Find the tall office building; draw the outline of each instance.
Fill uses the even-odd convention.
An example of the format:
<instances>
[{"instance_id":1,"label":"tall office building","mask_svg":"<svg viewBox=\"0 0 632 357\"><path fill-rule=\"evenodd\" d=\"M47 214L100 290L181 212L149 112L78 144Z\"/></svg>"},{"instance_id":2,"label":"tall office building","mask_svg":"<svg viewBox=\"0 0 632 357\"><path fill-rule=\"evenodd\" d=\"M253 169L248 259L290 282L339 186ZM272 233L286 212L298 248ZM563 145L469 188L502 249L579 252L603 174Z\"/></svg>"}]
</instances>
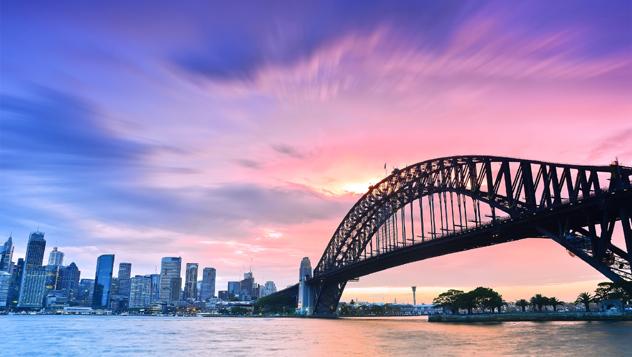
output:
<instances>
[{"instance_id":1,"label":"tall office building","mask_svg":"<svg viewBox=\"0 0 632 357\"><path fill-rule=\"evenodd\" d=\"M94 279L81 279L79 283L79 288L75 302L83 306L91 306L92 304L94 288Z\"/></svg>"},{"instance_id":2,"label":"tall office building","mask_svg":"<svg viewBox=\"0 0 632 357\"><path fill-rule=\"evenodd\" d=\"M131 286L131 271L132 263L120 263L118 273L118 281L119 285L118 294L119 295L125 298L129 298Z\"/></svg>"},{"instance_id":3,"label":"tall office building","mask_svg":"<svg viewBox=\"0 0 632 357\"><path fill-rule=\"evenodd\" d=\"M58 289L64 291L69 301L76 301L79 289L80 275L80 271L77 266L73 261L70 265L62 267L60 269Z\"/></svg>"},{"instance_id":4,"label":"tall office building","mask_svg":"<svg viewBox=\"0 0 632 357\"><path fill-rule=\"evenodd\" d=\"M160 301L160 274L152 274L150 276L151 280L151 284L150 303L153 303L152 304Z\"/></svg>"},{"instance_id":5,"label":"tall office building","mask_svg":"<svg viewBox=\"0 0 632 357\"><path fill-rule=\"evenodd\" d=\"M306 282L306 281L312 277L312 272L311 263L308 257L304 257L301 262L299 270L299 280L298 305L297 309L299 313L304 314L309 313L309 308L310 310L312 296L311 296L309 287Z\"/></svg>"},{"instance_id":6,"label":"tall office building","mask_svg":"<svg viewBox=\"0 0 632 357\"><path fill-rule=\"evenodd\" d=\"M7 240L0 248L0 271L4 271L10 273L12 268L12 257L14 249L11 236L9 236Z\"/></svg>"},{"instance_id":7,"label":"tall office building","mask_svg":"<svg viewBox=\"0 0 632 357\"><path fill-rule=\"evenodd\" d=\"M24 269L24 258L18 258L17 263L13 266L12 273L12 278L9 295L9 303L11 307L17 306L19 298L21 285Z\"/></svg>"},{"instance_id":8,"label":"tall office building","mask_svg":"<svg viewBox=\"0 0 632 357\"><path fill-rule=\"evenodd\" d=\"M167 303L172 303L180 300L180 292L182 284L181 273L181 257L164 257L161 261L160 286L160 301Z\"/></svg>"},{"instance_id":9,"label":"tall office building","mask_svg":"<svg viewBox=\"0 0 632 357\"><path fill-rule=\"evenodd\" d=\"M20 296L18 304L18 308L38 309L42 307L44 299L47 293L46 284L50 274L44 266L32 266L29 268L24 270L20 292Z\"/></svg>"},{"instance_id":10,"label":"tall office building","mask_svg":"<svg viewBox=\"0 0 632 357\"><path fill-rule=\"evenodd\" d=\"M198 263L187 263L186 266L185 280L184 297L183 295L184 300L197 300L197 285L198 267Z\"/></svg>"},{"instance_id":11,"label":"tall office building","mask_svg":"<svg viewBox=\"0 0 632 357\"><path fill-rule=\"evenodd\" d=\"M240 300L246 301L251 300L257 297L255 290L256 286L254 277L252 272L244 273L244 279L240 283L240 291L239 296Z\"/></svg>"},{"instance_id":12,"label":"tall office building","mask_svg":"<svg viewBox=\"0 0 632 357\"><path fill-rule=\"evenodd\" d=\"M24 264L24 268L20 285L20 289L18 307L23 308L41 308L46 291L46 283L47 273L42 265L46 243L43 232L36 231L31 233L29 237Z\"/></svg>"},{"instance_id":13,"label":"tall office building","mask_svg":"<svg viewBox=\"0 0 632 357\"><path fill-rule=\"evenodd\" d=\"M215 268L209 267L203 269L203 274L201 287L200 292L200 300L205 301L215 296L215 290L216 272Z\"/></svg>"},{"instance_id":14,"label":"tall office building","mask_svg":"<svg viewBox=\"0 0 632 357\"><path fill-rule=\"evenodd\" d=\"M151 290L152 282L151 275L137 275L130 279L130 288L129 308L143 308L149 306L151 302Z\"/></svg>"},{"instance_id":15,"label":"tall office building","mask_svg":"<svg viewBox=\"0 0 632 357\"><path fill-rule=\"evenodd\" d=\"M55 266L62 266L63 264L64 253L58 250L58 247L53 247L53 249L50 253L49 256L48 265Z\"/></svg>"},{"instance_id":16,"label":"tall office building","mask_svg":"<svg viewBox=\"0 0 632 357\"><path fill-rule=\"evenodd\" d=\"M106 254L98 257L94 285L94 289L92 301L92 307L98 309L103 309L108 308L110 300L111 289L114 260L115 258L113 254Z\"/></svg>"},{"instance_id":17,"label":"tall office building","mask_svg":"<svg viewBox=\"0 0 632 357\"><path fill-rule=\"evenodd\" d=\"M229 281L227 284L227 291L230 298L239 297L241 289L241 285L239 281Z\"/></svg>"},{"instance_id":18,"label":"tall office building","mask_svg":"<svg viewBox=\"0 0 632 357\"><path fill-rule=\"evenodd\" d=\"M59 286L60 272L60 268L62 267L55 265L48 265L44 267L47 275L45 286L46 291L57 290Z\"/></svg>"}]
</instances>

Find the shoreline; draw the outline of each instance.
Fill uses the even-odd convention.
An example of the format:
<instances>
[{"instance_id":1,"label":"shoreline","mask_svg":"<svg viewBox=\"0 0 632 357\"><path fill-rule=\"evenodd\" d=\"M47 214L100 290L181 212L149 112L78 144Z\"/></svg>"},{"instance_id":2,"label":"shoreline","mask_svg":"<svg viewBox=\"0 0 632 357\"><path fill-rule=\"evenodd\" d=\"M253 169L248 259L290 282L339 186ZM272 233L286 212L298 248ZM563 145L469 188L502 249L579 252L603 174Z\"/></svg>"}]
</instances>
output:
<instances>
[{"instance_id":1,"label":"shoreline","mask_svg":"<svg viewBox=\"0 0 632 357\"><path fill-rule=\"evenodd\" d=\"M530 321L534 322L543 321L541 322L550 321L632 321L632 314L628 313L585 312L527 312L523 313L480 314L462 315L449 315L445 314L431 315L427 318L429 322L466 323L489 322L513 322Z\"/></svg>"}]
</instances>

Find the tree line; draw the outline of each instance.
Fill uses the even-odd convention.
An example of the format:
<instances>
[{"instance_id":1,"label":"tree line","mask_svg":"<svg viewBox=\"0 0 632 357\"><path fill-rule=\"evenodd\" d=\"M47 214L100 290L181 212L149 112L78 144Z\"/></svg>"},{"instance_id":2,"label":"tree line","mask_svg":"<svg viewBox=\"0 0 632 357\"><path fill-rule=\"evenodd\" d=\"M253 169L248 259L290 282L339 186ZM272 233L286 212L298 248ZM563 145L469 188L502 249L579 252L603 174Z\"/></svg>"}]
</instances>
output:
<instances>
[{"instance_id":1,"label":"tree line","mask_svg":"<svg viewBox=\"0 0 632 357\"><path fill-rule=\"evenodd\" d=\"M499 293L490 288L484 287L478 287L470 291L466 292L461 290L451 289L438 295L433 301L434 304L452 313L459 313L463 310L470 314L476 309L485 312L500 312L502 307L507 304ZM608 300L620 300L625 305L632 303L632 283L626 282L620 283L604 282L598 284L594 294L586 292L580 293L574 303L583 305L586 312L590 310L590 303ZM552 307L553 311L557 311L558 307L566 303L555 297L548 297L541 294L536 294L529 299L520 299L515 302L515 306L519 307L525 313L528 306L533 311L543 312L548 307Z\"/></svg>"}]
</instances>

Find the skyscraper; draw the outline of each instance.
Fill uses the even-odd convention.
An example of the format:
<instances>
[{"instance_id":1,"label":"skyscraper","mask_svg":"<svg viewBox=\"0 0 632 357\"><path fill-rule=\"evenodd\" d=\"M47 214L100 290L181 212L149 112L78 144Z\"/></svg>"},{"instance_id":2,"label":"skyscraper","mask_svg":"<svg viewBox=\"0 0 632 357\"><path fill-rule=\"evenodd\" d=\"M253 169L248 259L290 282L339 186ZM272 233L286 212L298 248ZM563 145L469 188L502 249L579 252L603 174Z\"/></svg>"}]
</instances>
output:
<instances>
[{"instance_id":1,"label":"skyscraper","mask_svg":"<svg viewBox=\"0 0 632 357\"><path fill-rule=\"evenodd\" d=\"M11 236L9 236L6 242L0 248L0 271L4 271L10 273L12 268L12 257L14 249Z\"/></svg>"},{"instance_id":2,"label":"skyscraper","mask_svg":"<svg viewBox=\"0 0 632 357\"><path fill-rule=\"evenodd\" d=\"M143 308L148 306L151 302L151 275L137 275L130 279L130 288L129 308Z\"/></svg>"},{"instance_id":3,"label":"skyscraper","mask_svg":"<svg viewBox=\"0 0 632 357\"><path fill-rule=\"evenodd\" d=\"M106 254L98 257L97 262L92 303L93 308L100 309L108 308L110 298L114 259L115 258L113 254Z\"/></svg>"},{"instance_id":4,"label":"skyscraper","mask_svg":"<svg viewBox=\"0 0 632 357\"><path fill-rule=\"evenodd\" d=\"M48 265L55 266L62 266L63 264L64 253L60 251L58 251L58 247L53 247L53 249L50 253L49 256Z\"/></svg>"},{"instance_id":5,"label":"skyscraper","mask_svg":"<svg viewBox=\"0 0 632 357\"><path fill-rule=\"evenodd\" d=\"M161 261L160 286L160 301L167 303L172 303L180 300L180 292L182 284L181 273L181 257L164 257Z\"/></svg>"},{"instance_id":6,"label":"skyscraper","mask_svg":"<svg viewBox=\"0 0 632 357\"><path fill-rule=\"evenodd\" d=\"M118 295L119 295L125 298L129 298L131 286L131 271L132 263L119 263L118 278L119 286Z\"/></svg>"},{"instance_id":7,"label":"skyscraper","mask_svg":"<svg viewBox=\"0 0 632 357\"><path fill-rule=\"evenodd\" d=\"M200 292L200 300L205 301L215 296L215 290L216 272L215 268L209 267L203 269L203 274L201 287Z\"/></svg>"},{"instance_id":8,"label":"skyscraper","mask_svg":"<svg viewBox=\"0 0 632 357\"><path fill-rule=\"evenodd\" d=\"M198 267L198 263L187 263L186 266L185 287L184 292L184 300L197 300L197 285Z\"/></svg>"},{"instance_id":9,"label":"skyscraper","mask_svg":"<svg viewBox=\"0 0 632 357\"><path fill-rule=\"evenodd\" d=\"M18 307L25 308L41 308L46 291L45 287L47 275L46 271L42 266L46 242L43 232L36 231L31 233L29 237L24 264L24 269L20 286L20 291Z\"/></svg>"},{"instance_id":10,"label":"skyscraper","mask_svg":"<svg viewBox=\"0 0 632 357\"><path fill-rule=\"evenodd\" d=\"M11 282L12 274L5 271L0 271L0 310L7 308L10 304L10 299L9 301Z\"/></svg>"},{"instance_id":11,"label":"skyscraper","mask_svg":"<svg viewBox=\"0 0 632 357\"><path fill-rule=\"evenodd\" d=\"M232 297L237 297L240 295L241 287L241 283L238 281L229 281L227 284L227 289L229 297L234 298Z\"/></svg>"},{"instance_id":12,"label":"skyscraper","mask_svg":"<svg viewBox=\"0 0 632 357\"><path fill-rule=\"evenodd\" d=\"M76 302L83 306L91 306L92 304L94 288L94 279L81 279L79 283L79 289L77 295Z\"/></svg>"},{"instance_id":13,"label":"skyscraper","mask_svg":"<svg viewBox=\"0 0 632 357\"><path fill-rule=\"evenodd\" d=\"M64 291L69 301L76 301L79 289L80 271L77 266L73 261L70 265L60 268L60 272L59 285L58 289Z\"/></svg>"},{"instance_id":14,"label":"skyscraper","mask_svg":"<svg viewBox=\"0 0 632 357\"><path fill-rule=\"evenodd\" d=\"M11 307L17 306L19 298L21 285L24 269L24 258L18 258L17 263L13 266L12 278L9 295L9 303Z\"/></svg>"},{"instance_id":15,"label":"skyscraper","mask_svg":"<svg viewBox=\"0 0 632 357\"><path fill-rule=\"evenodd\" d=\"M251 300L257 297L254 291L255 287L255 280L252 272L244 272L244 279L240 283L240 289L239 298L244 301Z\"/></svg>"}]
</instances>

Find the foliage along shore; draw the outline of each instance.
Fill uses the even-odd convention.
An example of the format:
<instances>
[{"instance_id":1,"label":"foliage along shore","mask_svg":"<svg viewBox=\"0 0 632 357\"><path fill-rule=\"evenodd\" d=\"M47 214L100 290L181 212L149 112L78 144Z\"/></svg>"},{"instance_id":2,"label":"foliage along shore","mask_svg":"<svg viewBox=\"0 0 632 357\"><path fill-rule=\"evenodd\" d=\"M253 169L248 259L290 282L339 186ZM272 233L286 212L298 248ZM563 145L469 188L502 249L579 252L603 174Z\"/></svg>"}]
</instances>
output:
<instances>
[{"instance_id":1,"label":"foliage along shore","mask_svg":"<svg viewBox=\"0 0 632 357\"><path fill-rule=\"evenodd\" d=\"M481 314L463 315L449 315L443 314L431 315L427 318L429 322L447 322L462 323L485 322L540 321L632 321L632 314L628 313L624 314L614 314L606 312L551 312L545 313L528 312L524 313Z\"/></svg>"}]
</instances>

